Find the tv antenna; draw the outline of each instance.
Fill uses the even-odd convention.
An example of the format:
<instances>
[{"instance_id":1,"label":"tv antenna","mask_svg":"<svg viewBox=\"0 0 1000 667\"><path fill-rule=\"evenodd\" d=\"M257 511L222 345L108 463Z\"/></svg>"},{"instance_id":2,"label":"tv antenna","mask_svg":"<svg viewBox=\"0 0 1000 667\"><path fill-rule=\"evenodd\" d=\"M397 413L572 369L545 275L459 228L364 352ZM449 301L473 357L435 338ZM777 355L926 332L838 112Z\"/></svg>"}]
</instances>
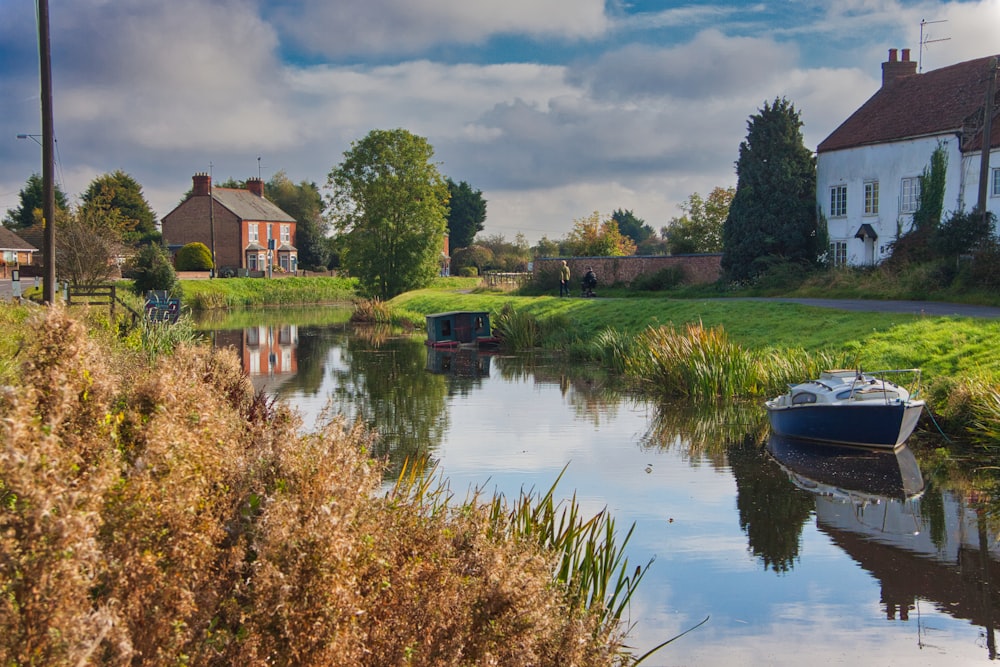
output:
<instances>
[{"instance_id":1,"label":"tv antenna","mask_svg":"<svg viewBox=\"0 0 1000 667\"><path fill-rule=\"evenodd\" d=\"M922 57L924 49L927 44L951 40L950 37L935 39L931 39L929 32L925 38L924 29L925 25L944 23L948 20L942 20L928 21L922 19L920 23L920 41L919 39L920 48L918 58L918 73L922 73Z\"/></svg>"}]
</instances>

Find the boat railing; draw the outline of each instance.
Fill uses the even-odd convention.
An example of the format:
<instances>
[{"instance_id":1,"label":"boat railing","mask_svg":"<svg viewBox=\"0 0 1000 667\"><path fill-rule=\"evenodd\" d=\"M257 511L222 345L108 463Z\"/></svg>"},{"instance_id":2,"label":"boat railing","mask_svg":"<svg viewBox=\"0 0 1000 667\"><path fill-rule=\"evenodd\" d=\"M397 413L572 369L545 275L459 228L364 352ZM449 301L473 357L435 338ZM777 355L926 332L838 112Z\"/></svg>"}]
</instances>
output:
<instances>
[{"instance_id":1,"label":"boat railing","mask_svg":"<svg viewBox=\"0 0 1000 667\"><path fill-rule=\"evenodd\" d=\"M890 393L885 384L901 387L901 383L889 381L886 376L910 374L911 378L909 383L913 388L906 388L910 398L914 398L919 392L921 370L917 368L909 369L887 369L872 371L859 371L853 381L849 398L854 398L857 392L863 390L865 377L877 379L881 384L881 392L886 403L890 403ZM893 399L899 399L899 394L895 393ZM878 393L878 389L872 393Z\"/></svg>"}]
</instances>

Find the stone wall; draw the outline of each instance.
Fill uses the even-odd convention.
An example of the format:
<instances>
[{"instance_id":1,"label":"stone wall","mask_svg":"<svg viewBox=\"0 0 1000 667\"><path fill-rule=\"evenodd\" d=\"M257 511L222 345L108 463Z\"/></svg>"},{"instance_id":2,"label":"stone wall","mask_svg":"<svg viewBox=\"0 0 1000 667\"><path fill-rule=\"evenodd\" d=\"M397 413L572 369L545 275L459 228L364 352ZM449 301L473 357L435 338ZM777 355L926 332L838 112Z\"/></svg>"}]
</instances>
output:
<instances>
[{"instance_id":1,"label":"stone wall","mask_svg":"<svg viewBox=\"0 0 1000 667\"><path fill-rule=\"evenodd\" d=\"M640 275L654 274L667 267L681 267L684 273L686 284L700 284L713 283L721 277L721 254L693 254L689 255L604 257L539 258L533 262L533 279L548 274L555 276L564 258L571 269L571 285L578 286L588 266L592 267L601 285L622 284L629 285ZM553 284L558 287L558 278L553 278Z\"/></svg>"}]
</instances>

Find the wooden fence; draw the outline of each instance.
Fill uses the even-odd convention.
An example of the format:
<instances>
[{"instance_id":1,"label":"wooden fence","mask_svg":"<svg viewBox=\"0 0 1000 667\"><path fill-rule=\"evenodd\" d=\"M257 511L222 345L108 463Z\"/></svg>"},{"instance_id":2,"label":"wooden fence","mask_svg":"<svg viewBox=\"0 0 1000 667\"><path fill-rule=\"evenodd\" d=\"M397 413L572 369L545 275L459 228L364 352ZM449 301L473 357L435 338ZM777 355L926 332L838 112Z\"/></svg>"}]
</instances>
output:
<instances>
[{"instance_id":1,"label":"wooden fence","mask_svg":"<svg viewBox=\"0 0 1000 667\"><path fill-rule=\"evenodd\" d=\"M499 272L487 271L481 275L482 282L487 286L492 287L512 286L519 287L532 279L532 273L528 272Z\"/></svg>"}]
</instances>

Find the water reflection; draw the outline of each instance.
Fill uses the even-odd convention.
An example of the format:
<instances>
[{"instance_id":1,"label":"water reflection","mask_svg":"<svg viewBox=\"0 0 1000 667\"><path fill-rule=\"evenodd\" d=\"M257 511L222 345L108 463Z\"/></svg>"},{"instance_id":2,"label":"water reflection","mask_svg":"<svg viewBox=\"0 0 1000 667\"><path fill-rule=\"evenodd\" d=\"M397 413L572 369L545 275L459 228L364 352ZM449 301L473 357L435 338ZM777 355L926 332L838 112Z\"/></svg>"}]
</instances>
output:
<instances>
[{"instance_id":1,"label":"water reflection","mask_svg":"<svg viewBox=\"0 0 1000 667\"><path fill-rule=\"evenodd\" d=\"M313 417L325 406L378 428L380 450L397 466L406 458L438 462L455 489L485 484L511 496L523 487L547 488L569 462L563 488L595 511L608 507L622 526L637 524L629 561L657 559L633 604L634 646L649 648L711 614L713 621L646 664L798 664L805 650L865 666L901 662L941 665L994 658L995 586L1000 559L996 527L987 522L988 500L927 469L916 447L874 457L858 450L835 452L769 438L766 417L759 405L654 404L624 391L618 379L597 369L546 355L485 355L474 350L430 351L420 340L373 329L356 335L344 327L267 325L214 334L217 343L237 345L246 370L270 391Z\"/></svg>"},{"instance_id":2,"label":"water reflection","mask_svg":"<svg viewBox=\"0 0 1000 667\"><path fill-rule=\"evenodd\" d=\"M226 330L214 331L213 337L213 345L232 347L238 352L244 372L250 377L256 388L279 385L298 376L299 367L298 358L298 328L294 325L260 325L237 330Z\"/></svg>"},{"instance_id":3,"label":"water reflection","mask_svg":"<svg viewBox=\"0 0 1000 667\"><path fill-rule=\"evenodd\" d=\"M817 527L881 584L880 602L887 620L909 621L923 599L954 618L965 619L981 627L989 659L997 658L994 625L1000 594L993 583L1000 572L1000 552L995 535L988 535L985 507L977 498L947 493L935 487L926 487L914 454L906 445L894 452L854 449L819 443L803 443L771 435L767 448L796 487L814 494Z\"/></svg>"}]
</instances>

